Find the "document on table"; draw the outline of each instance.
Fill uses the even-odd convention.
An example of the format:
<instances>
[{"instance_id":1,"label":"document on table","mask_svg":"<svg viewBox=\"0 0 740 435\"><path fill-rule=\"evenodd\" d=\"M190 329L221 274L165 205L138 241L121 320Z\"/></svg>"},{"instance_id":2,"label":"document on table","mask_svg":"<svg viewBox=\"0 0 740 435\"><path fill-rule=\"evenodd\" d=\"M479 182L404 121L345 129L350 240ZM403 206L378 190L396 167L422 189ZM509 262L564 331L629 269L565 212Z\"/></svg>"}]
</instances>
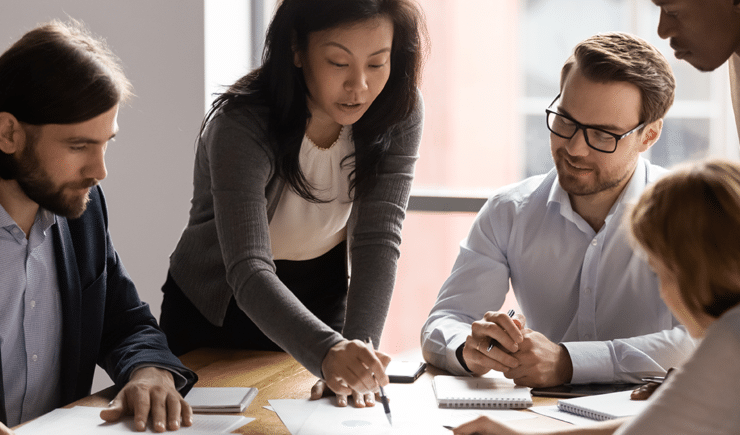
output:
<instances>
[{"instance_id":1,"label":"document on table","mask_svg":"<svg viewBox=\"0 0 740 435\"><path fill-rule=\"evenodd\" d=\"M442 425L455 426L474 419L481 414L500 421L533 418L537 415L529 412L510 410L480 410L439 408L430 384L427 390L415 389L409 384L392 384L384 389L389 398L393 422L391 427L380 404L366 408L355 408L351 405L343 408L337 407L333 398L326 398L314 401L306 400L269 400L270 404L292 435L315 434L334 435L375 433L379 434L410 433L436 433L450 435L449 431Z\"/></svg>"},{"instance_id":2,"label":"document on table","mask_svg":"<svg viewBox=\"0 0 740 435\"><path fill-rule=\"evenodd\" d=\"M292 435L313 435L317 434L328 435L402 434L417 433L449 435L449 431L417 414L405 416L393 414L394 426L390 425L381 406L362 408L357 408L350 406L338 408L332 399L325 398L319 400L311 401L307 399L289 400L269 400L271 405L288 429Z\"/></svg>"},{"instance_id":3,"label":"document on table","mask_svg":"<svg viewBox=\"0 0 740 435\"><path fill-rule=\"evenodd\" d=\"M152 430L150 422L145 432L135 432L134 416L126 416L121 421L114 423L107 423L99 417L102 408L79 406L67 409L61 408L44 415L15 430L16 435L28 435L52 433L56 435L78 434L83 433L108 434L124 433L128 434L135 433L157 433ZM176 432L179 433L192 435L221 433L229 433L254 420L240 415L195 415L193 425L188 427L184 426Z\"/></svg>"}]
</instances>

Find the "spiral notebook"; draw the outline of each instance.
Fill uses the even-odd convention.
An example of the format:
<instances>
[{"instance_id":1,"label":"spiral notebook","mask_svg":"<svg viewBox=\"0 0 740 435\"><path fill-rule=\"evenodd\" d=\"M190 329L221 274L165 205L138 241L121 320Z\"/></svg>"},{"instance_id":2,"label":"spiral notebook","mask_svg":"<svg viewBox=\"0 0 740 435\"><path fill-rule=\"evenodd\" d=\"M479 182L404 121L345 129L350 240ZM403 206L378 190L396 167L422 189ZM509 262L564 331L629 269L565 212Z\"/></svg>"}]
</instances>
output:
<instances>
[{"instance_id":1,"label":"spiral notebook","mask_svg":"<svg viewBox=\"0 0 740 435\"><path fill-rule=\"evenodd\" d=\"M558 401L558 408L563 411L601 421L614 419L638 414L649 405L650 400L630 400L631 391L622 391L620 392L566 399L562 399Z\"/></svg>"},{"instance_id":2,"label":"spiral notebook","mask_svg":"<svg viewBox=\"0 0 740 435\"><path fill-rule=\"evenodd\" d=\"M513 381L504 378L490 377L462 377L438 375L433 378L433 387L439 407L456 408L526 408L532 406L532 398L528 388L514 385Z\"/></svg>"}]
</instances>

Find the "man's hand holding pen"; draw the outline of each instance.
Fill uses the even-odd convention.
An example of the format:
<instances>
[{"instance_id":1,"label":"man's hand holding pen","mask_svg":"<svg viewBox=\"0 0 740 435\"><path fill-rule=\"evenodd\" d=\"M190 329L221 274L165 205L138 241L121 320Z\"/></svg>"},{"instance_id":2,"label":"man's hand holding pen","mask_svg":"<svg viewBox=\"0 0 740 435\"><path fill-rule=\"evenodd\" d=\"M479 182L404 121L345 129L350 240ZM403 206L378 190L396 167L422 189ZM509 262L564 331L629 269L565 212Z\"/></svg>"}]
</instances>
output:
<instances>
[{"instance_id":1,"label":"man's hand holding pen","mask_svg":"<svg viewBox=\"0 0 740 435\"><path fill-rule=\"evenodd\" d=\"M487 312L482 319L472 324L472 333L468 336L461 353L462 362L471 373L481 376L491 370L502 371L506 377L514 380L516 384L532 387L541 387L558 385L569 382L572 377L572 363L565 347L552 342L540 333L525 327L526 320L523 315L512 312L508 314L499 312Z\"/></svg>"},{"instance_id":2,"label":"man's hand holding pen","mask_svg":"<svg viewBox=\"0 0 740 435\"><path fill-rule=\"evenodd\" d=\"M518 314L514 315L512 309L511 316L505 313L492 311L487 312L481 320L472 323L472 334L468 336L462 351L462 359L468 370L475 374L480 375L484 374L491 370L500 371L506 373L509 369L518 367L519 361L511 355L519 350L519 345L525 339L522 333L525 323L524 315Z\"/></svg>"}]
</instances>

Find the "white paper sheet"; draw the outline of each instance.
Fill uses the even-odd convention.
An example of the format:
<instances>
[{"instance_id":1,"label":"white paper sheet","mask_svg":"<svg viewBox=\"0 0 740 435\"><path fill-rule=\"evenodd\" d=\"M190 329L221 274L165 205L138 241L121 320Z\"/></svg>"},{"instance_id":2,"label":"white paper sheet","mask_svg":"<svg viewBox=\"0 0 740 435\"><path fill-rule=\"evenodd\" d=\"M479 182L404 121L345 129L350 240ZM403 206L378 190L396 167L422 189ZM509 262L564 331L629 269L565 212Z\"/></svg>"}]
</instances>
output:
<instances>
[{"instance_id":1,"label":"white paper sheet","mask_svg":"<svg viewBox=\"0 0 740 435\"><path fill-rule=\"evenodd\" d=\"M57 409L28 423L15 431L17 435L53 434L60 435L87 433L104 434L127 433L157 433L152 430L151 423L145 432L136 432L133 416L127 416L117 423L106 423L99 417L101 408L78 406L68 409ZM254 420L240 415L194 415L194 425L188 427L184 426L176 432L191 435L221 433L228 433Z\"/></svg>"},{"instance_id":2,"label":"white paper sheet","mask_svg":"<svg viewBox=\"0 0 740 435\"><path fill-rule=\"evenodd\" d=\"M596 420L563 411L560 410L556 404L552 406L537 406L529 408L533 412L549 417L570 423L577 426L584 426L596 424Z\"/></svg>"},{"instance_id":3,"label":"white paper sheet","mask_svg":"<svg viewBox=\"0 0 740 435\"><path fill-rule=\"evenodd\" d=\"M486 415L494 419L501 421L535 418L535 414L521 411L507 410L439 409L432 394L416 396L402 394L403 389L391 384L385 391L389 395L393 426L389 424L381 405L360 409L350 406L342 408L336 407L334 399L326 398L316 401L304 400L269 400L270 404L292 435L366 434L425 433L450 434L443 426L456 426L476 418L480 415Z\"/></svg>"}]
</instances>

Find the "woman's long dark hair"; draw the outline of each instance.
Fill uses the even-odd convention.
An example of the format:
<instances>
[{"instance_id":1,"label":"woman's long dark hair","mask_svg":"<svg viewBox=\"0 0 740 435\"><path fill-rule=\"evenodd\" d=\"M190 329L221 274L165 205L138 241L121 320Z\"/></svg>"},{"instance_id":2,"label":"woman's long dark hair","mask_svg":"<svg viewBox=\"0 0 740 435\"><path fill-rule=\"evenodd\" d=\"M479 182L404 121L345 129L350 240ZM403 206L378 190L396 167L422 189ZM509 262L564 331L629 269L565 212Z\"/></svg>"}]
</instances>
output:
<instances>
[{"instance_id":1,"label":"woman's long dark hair","mask_svg":"<svg viewBox=\"0 0 740 435\"><path fill-rule=\"evenodd\" d=\"M262 66L236 81L227 91L217 97L203 122L201 133L218 109L227 110L250 102L265 105L270 108L269 130L272 137L278 175L282 176L298 194L309 201L321 202L313 193L299 165L299 151L310 114L306 104L307 90L302 70L294 65L294 50L306 50L310 33L383 16L392 20L394 30L392 47L390 76L384 88L367 111L353 126L355 168L351 173L350 192L354 189L354 197L358 198L367 194L375 184L377 171L388 151L391 135L401 122L408 118L417 103L417 92L427 40L426 28L421 10L412 0L283 0L276 12L267 32Z\"/></svg>"}]
</instances>

